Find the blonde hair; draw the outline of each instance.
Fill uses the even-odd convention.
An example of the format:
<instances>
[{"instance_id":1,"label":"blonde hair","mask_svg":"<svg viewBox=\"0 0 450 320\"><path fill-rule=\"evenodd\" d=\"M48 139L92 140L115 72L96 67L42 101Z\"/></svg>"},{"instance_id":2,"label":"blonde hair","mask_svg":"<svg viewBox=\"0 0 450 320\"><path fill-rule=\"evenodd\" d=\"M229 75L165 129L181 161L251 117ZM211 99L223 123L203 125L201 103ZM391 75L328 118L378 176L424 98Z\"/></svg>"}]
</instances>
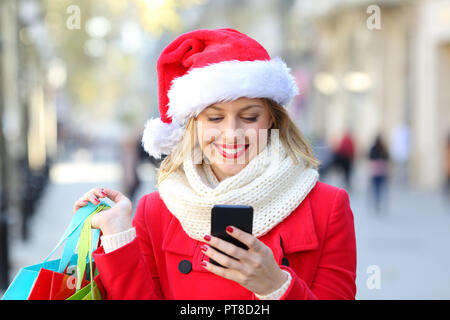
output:
<instances>
[{"instance_id":1,"label":"blonde hair","mask_svg":"<svg viewBox=\"0 0 450 320\"><path fill-rule=\"evenodd\" d=\"M290 117L286 109L281 105L270 99L262 98L261 100L267 105L273 124L270 129L279 129L279 137L288 154L296 165L298 161L296 154L300 156L305 162L307 168L311 167L318 168L320 161L314 155L312 147L308 140L301 132ZM158 170L156 184L158 185L173 172L182 166L185 157L190 155L195 146L196 141L195 122L195 117L191 117L187 121L183 137L170 154L162 161Z\"/></svg>"}]
</instances>

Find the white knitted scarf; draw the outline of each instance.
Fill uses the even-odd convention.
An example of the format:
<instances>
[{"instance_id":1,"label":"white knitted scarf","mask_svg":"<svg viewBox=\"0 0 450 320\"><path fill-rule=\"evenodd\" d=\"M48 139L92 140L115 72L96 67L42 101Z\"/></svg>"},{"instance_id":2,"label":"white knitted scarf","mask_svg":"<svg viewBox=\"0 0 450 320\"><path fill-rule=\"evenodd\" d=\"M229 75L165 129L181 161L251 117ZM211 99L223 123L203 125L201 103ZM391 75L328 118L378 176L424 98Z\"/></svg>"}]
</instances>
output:
<instances>
[{"instance_id":1,"label":"white knitted scarf","mask_svg":"<svg viewBox=\"0 0 450 320\"><path fill-rule=\"evenodd\" d=\"M238 173L219 182L209 165L204 160L202 164L195 164L192 156L186 158L182 166L161 182L158 189L161 197L169 210L180 222L183 229L191 238L203 241L204 235L210 234L211 208L216 204L250 205L254 208L253 235L260 237L268 232L292 213L315 185L319 175L316 169L305 167L305 161L298 155L299 164L295 165L291 158L286 152L277 134L272 134L267 145Z\"/></svg>"}]
</instances>

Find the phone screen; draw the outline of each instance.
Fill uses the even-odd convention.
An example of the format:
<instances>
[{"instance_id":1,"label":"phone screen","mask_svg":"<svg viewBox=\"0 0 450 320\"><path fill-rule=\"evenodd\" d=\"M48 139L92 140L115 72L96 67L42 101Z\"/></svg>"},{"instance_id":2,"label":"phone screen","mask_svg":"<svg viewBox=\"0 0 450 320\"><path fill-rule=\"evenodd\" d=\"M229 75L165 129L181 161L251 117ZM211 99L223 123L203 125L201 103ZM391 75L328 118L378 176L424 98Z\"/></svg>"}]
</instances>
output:
<instances>
[{"instance_id":1,"label":"phone screen","mask_svg":"<svg viewBox=\"0 0 450 320\"><path fill-rule=\"evenodd\" d=\"M244 249L248 250L248 248L245 244L230 236L226 231L226 227L231 225L251 234L253 225L253 207L245 205L214 205L211 214L211 235L222 239ZM209 259L211 263L221 266L221 265L212 259ZM223 252L215 248L215 249L224 254Z\"/></svg>"}]
</instances>

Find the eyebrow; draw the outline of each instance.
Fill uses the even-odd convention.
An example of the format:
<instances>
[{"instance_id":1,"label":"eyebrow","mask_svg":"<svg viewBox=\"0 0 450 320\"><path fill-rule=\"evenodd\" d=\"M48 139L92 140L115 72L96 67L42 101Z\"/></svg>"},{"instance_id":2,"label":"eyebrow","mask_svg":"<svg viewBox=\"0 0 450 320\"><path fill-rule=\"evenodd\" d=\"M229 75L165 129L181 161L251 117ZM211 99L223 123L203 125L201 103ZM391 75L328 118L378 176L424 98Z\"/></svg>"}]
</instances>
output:
<instances>
[{"instance_id":1,"label":"eyebrow","mask_svg":"<svg viewBox=\"0 0 450 320\"><path fill-rule=\"evenodd\" d=\"M263 108L263 106L261 105L249 105L245 107L239 110L242 111L249 109L253 107L258 107ZM223 110L223 108L213 105L208 108L210 108L219 110Z\"/></svg>"}]
</instances>

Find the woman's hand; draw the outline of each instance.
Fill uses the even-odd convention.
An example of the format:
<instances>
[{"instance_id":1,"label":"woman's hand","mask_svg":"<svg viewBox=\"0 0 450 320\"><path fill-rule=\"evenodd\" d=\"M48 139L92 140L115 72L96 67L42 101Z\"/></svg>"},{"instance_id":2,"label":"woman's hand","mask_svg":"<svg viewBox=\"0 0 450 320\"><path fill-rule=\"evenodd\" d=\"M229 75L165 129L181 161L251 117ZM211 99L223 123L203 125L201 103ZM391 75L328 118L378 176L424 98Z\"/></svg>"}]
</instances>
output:
<instances>
[{"instance_id":1,"label":"woman's hand","mask_svg":"<svg viewBox=\"0 0 450 320\"><path fill-rule=\"evenodd\" d=\"M77 210L86 205L89 200L93 205L97 205L101 202L97 199L107 197L116 203L110 209L104 210L94 215L91 222L93 228L101 229L103 235L107 235L125 231L132 227L131 217L132 211L132 204L130 200L121 193L121 192L106 188L93 188L76 201L73 210L74 215Z\"/></svg>"},{"instance_id":2,"label":"woman's hand","mask_svg":"<svg viewBox=\"0 0 450 320\"><path fill-rule=\"evenodd\" d=\"M275 260L271 249L251 234L245 232L235 227L227 227L227 233L248 246L250 250L245 250L219 238L207 235L205 236L205 240L211 246L203 246L202 251L208 256L227 268L214 265L206 261L202 261L203 266L208 270L218 275L236 282L256 294L263 295L269 294L280 288L287 279L287 276L279 267ZM214 247L229 255L234 258L231 258L215 250Z\"/></svg>"}]
</instances>

